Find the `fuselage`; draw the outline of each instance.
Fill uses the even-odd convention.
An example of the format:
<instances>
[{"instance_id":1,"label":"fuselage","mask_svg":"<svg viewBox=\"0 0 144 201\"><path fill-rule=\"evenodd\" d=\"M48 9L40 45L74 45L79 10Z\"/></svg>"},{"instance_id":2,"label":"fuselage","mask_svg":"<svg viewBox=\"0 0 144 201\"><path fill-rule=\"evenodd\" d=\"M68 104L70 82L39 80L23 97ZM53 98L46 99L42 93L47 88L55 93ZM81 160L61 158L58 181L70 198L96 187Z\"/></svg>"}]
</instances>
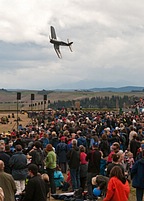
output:
<instances>
[{"instance_id":1,"label":"fuselage","mask_svg":"<svg viewBox=\"0 0 144 201\"><path fill-rule=\"evenodd\" d=\"M69 46L71 44L61 41L59 41L55 39L50 39L50 43L54 44L60 46L58 45L63 46Z\"/></svg>"}]
</instances>

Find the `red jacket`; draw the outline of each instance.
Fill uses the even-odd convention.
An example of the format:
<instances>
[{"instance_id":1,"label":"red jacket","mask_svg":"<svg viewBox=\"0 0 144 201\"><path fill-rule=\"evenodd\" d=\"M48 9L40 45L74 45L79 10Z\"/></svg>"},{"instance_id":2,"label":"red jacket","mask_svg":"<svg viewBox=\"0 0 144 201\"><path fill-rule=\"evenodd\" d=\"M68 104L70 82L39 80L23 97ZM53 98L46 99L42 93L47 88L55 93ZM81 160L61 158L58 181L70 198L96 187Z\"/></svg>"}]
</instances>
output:
<instances>
[{"instance_id":1,"label":"red jacket","mask_svg":"<svg viewBox=\"0 0 144 201\"><path fill-rule=\"evenodd\" d=\"M130 187L128 182L127 180L125 184L123 184L117 177L113 177L111 178L110 178L107 189L106 197L102 200L105 201L128 201L128 199L130 191Z\"/></svg>"}]
</instances>

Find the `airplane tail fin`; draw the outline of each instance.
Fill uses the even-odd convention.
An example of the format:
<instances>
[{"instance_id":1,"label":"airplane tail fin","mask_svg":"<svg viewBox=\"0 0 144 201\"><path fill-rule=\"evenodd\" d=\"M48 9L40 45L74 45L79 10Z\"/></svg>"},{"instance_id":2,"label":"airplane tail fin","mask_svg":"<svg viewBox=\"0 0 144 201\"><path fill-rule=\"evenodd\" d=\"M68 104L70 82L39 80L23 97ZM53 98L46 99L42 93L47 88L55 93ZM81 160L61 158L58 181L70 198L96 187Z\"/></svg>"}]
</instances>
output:
<instances>
[{"instance_id":1,"label":"airplane tail fin","mask_svg":"<svg viewBox=\"0 0 144 201\"><path fill-rule=\"evenodd\" d=\"M73 44L73 42L69 42L69 39L67 39L69 48L70 48L71 53L72 51L71 45Z\"/></svg>"}]
</instances>

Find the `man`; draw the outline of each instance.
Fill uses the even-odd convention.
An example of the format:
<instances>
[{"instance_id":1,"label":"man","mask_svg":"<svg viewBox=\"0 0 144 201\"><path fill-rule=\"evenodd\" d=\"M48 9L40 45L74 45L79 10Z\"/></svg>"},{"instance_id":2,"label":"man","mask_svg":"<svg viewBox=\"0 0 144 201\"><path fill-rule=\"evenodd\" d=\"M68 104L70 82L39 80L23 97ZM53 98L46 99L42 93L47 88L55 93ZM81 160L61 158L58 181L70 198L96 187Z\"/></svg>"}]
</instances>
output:
<instances>
[{"instance_id":1,"label":"man","mask_svg":"<svg viewBox=\"0 0 144 201\"><path fill-rule=\"evenodd\" d=\"M80 153L79 149L77 145L77 141L78 140L74 139L72 141L72 150L71 148L67 154L67 158L69 162L70 174L71 175L72 187L73 191L79 188L80 186Z\"/></svg>"},{"instance_id":2,"label":"man","mask_svg":"<svg viewBox=\"0 0 144 201\"><path fill-rule=\"evenodd\" d=\"M98 148L99 144L98 146L98 142L95 142L92 147L92 150L87 154L86 159L88 162L88 169L87 180L88 196L89 200L93 200L92 184L92 182L91 182L93 177L95 177L95 176L100 174L100 168L101 154Z\"/></svg>"},{"instance_id":3,"label":"man","mask_svg":"<svg viewBox=\"0 0 144 201\"><path fill-rule=\"evenodd\" d=\"M42 145L39 141L36 141L34 144L33 148L31 149L27 156L28 159L31 159L31 163L36 164L38 167L39 172L42 173L43 173L44 165L43 161L44 159L43 150L41 149Z\"/></svg>"},{"instance_id":4,"label":"man","mask_svg":"<svg viewBox=\"0 0 144 201\"><path fill-rule=\"evenodd\" d=\"M65 136L62 136L60 139L61 142L57 145L56 149L56 153L58 157L58 162L61 169L62 173L66 173L67 164L67 160L66 156L68 149L67 144L65 142Z\"/></svg>"},{"instance_id":5,"label":"man","mask_svg":"<svg viewBox=\"0 0 144 201\"><path fill-rule=\"evenodd\" d=\"M38 175L38 169L37 165L33 164L30 164L28 167L28 173L30 177L30 178L26 187L26 189L23 201L46 201L47 197L46 193L46 189L45 184L40 175Z\"/></svg>"},{"instance_id":6,"label":"man","mask_svg":"<svg viewBox=\"0 0 144 201\"><path fill-rule=\"evenodd\" d=\"M4 171L4 163L1 159L0 162L0 187L3 189L4 193L4 197L5 197L4 201L15 201L15 196L16 188L15 183L13 177L9 174L5 172Z\"/></svg>"},{"instance_id":7,"label":"man","mask_svg":"<svg viewBox=\"0 0 144 201\"><path fill-rule=\"evenodd\" d=\"M22 146L20 145L16 145L16 152L10 159L9 164L12 170L12 175L15 181L16 186L17 190L16 195L20 195L25 188L25 180L27 177L27 160L26 156L22 153Z\"/></svg>"}]
</instances>

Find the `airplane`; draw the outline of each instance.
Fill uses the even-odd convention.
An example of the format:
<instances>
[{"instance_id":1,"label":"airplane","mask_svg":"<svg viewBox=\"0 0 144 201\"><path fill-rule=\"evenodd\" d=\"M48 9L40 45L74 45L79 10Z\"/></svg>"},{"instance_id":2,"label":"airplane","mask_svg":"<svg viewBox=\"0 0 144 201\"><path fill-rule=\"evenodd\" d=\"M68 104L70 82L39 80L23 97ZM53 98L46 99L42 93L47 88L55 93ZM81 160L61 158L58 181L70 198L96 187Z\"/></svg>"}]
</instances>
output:
<instances>
[{"instance_id":1,"label":"airplane","mask_svg":"<svg viewBox=\"0 0 144 201\"><path fill-rule=\"evenodd\" d=\"M72 52L71 46L73 43L74 42L69 42L69 40L67 40L68 42L67 43L62 41L57 40L57 39L54 27L52 25L50 28L51 32L50 43L54 44L54 48L58 57L61 58L62 58L62 57L59 46L68 46L69 47L71 52Z\"/></svg>"}]
</instances>

